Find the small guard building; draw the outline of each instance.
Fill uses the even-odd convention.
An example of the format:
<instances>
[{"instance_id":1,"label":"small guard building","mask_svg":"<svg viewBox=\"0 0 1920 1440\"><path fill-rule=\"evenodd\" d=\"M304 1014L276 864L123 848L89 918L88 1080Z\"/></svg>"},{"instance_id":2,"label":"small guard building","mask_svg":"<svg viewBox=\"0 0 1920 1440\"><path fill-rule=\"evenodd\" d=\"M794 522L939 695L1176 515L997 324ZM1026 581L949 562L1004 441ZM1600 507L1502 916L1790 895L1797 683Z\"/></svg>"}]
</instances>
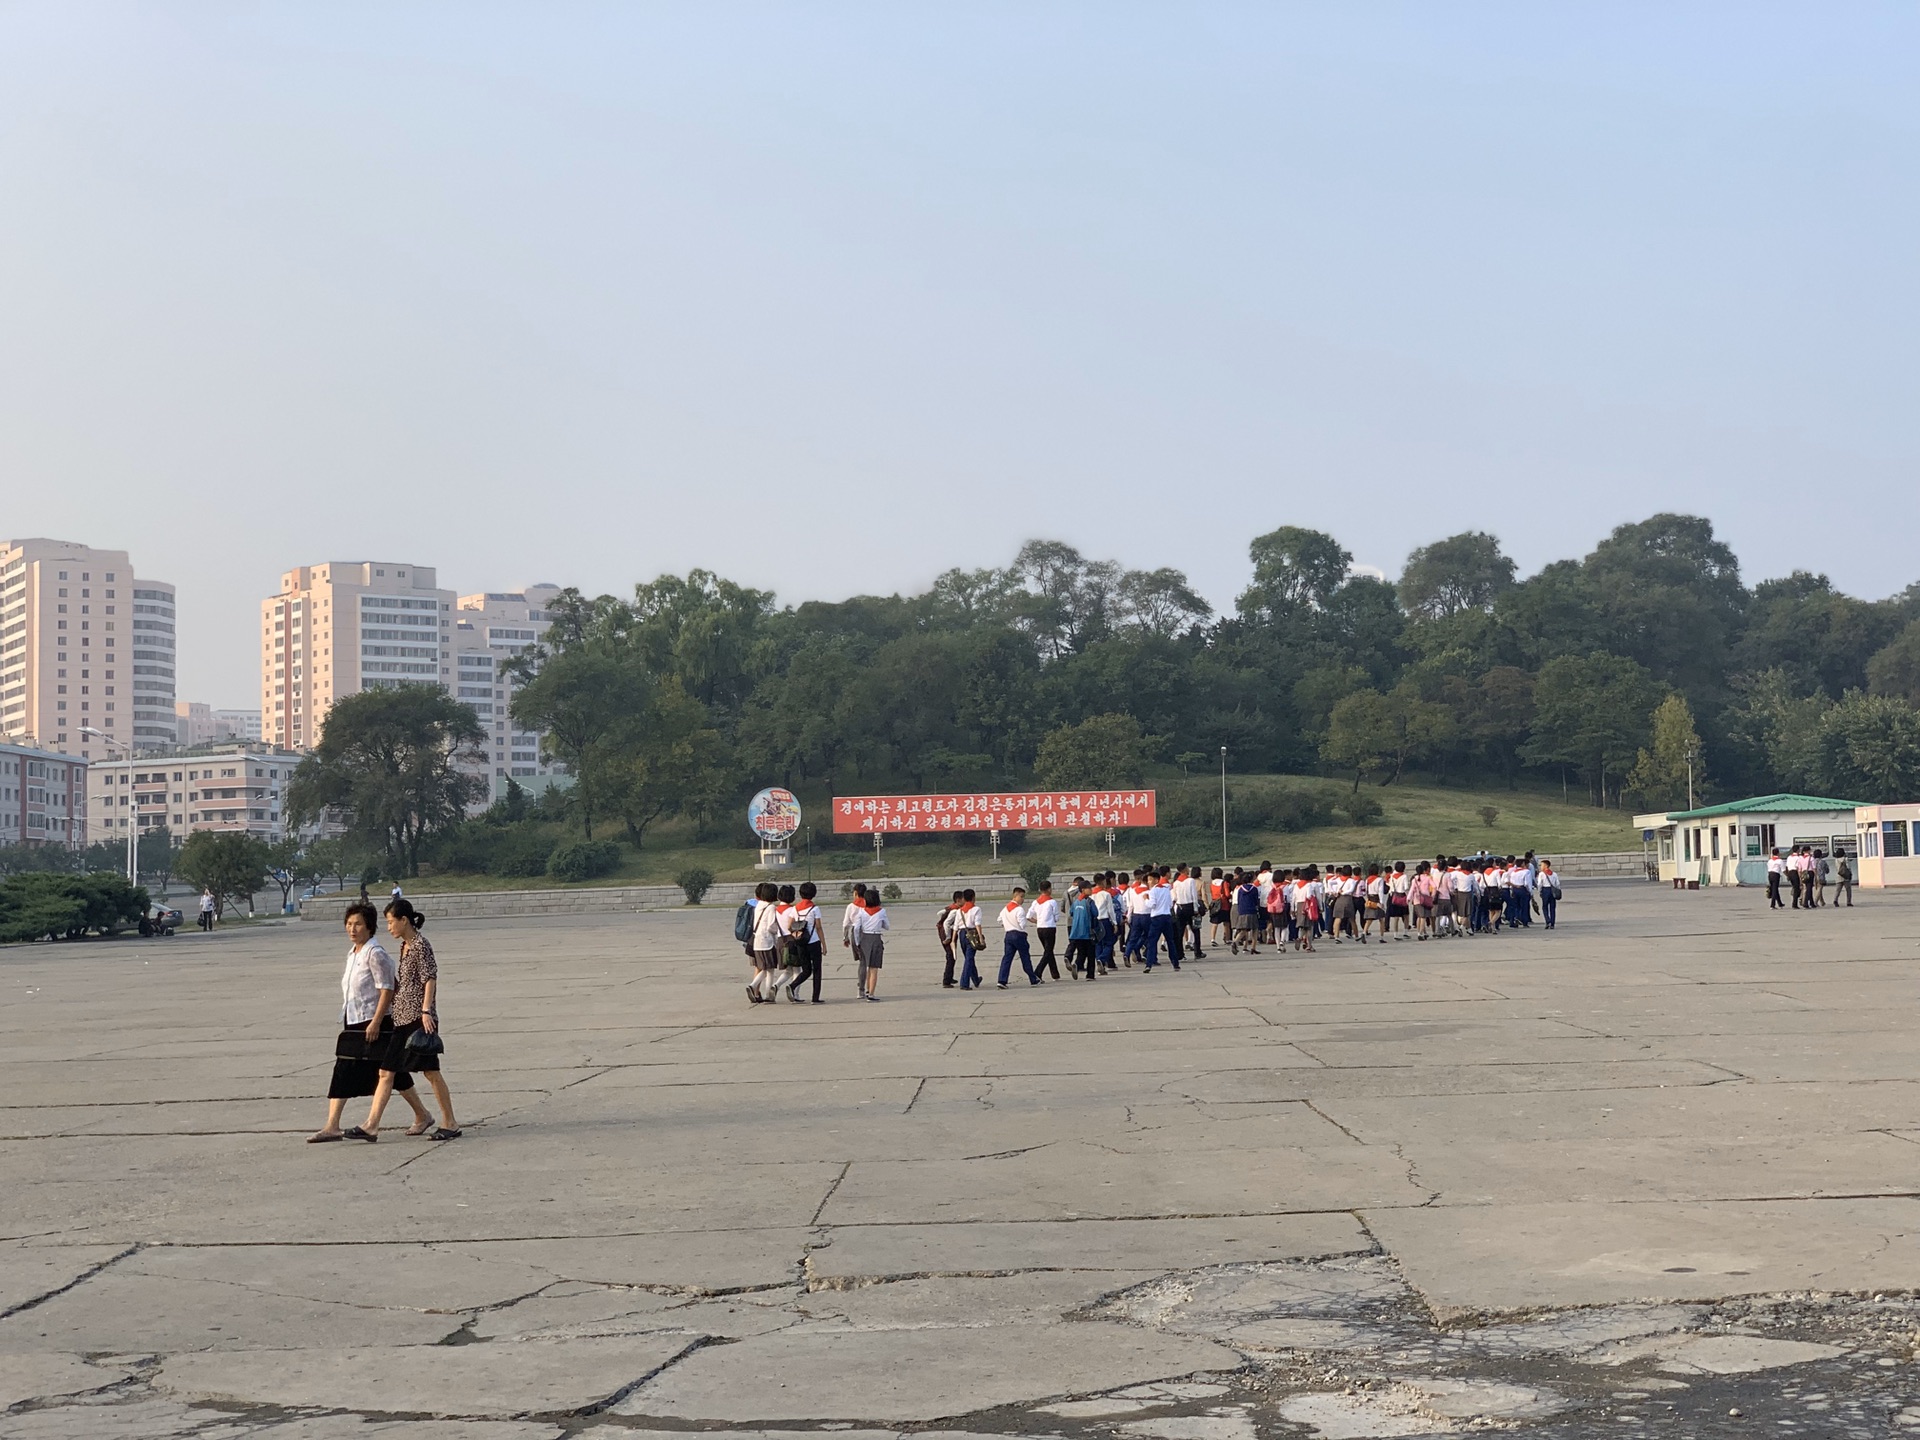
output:
<instances>
[{"instance_id":1,"label":"small guard building","mask_svg":"<svg viewBox=\"0 0 1920 1440\"><path fill-rule=\"evenodd\" d=\"M1856 811L1859 885L1876 888L1920 885L1920 803L1859 806Z\"/></svg>"},{"instance_id":2,"label":"small guard building","mask_svg":"<svg viewBox=\"0 0 1920 1440\"><path fill-rule=\"evenodd\" d=\"M1702 881L1711 885L1766 885L1766 860L1775 848L1785 851L1796 846L1815 846L1830 855L1857 855L1861 809L1854 802L1834 798L1781 793L1744 799L1686 811L1637 815L1634 822L1640 830L1650 879ZM1920 806L1910 807L1920 817Z\"/></svg>"}]
</instances>

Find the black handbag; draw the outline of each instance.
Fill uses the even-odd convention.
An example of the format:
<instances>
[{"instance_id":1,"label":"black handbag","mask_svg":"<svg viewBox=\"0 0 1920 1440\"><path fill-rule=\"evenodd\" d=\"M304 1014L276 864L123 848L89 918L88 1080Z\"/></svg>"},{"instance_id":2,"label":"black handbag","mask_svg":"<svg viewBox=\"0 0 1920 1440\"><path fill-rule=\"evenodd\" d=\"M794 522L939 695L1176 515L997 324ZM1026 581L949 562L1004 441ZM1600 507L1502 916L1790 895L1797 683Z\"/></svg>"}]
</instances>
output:
<instances>
[{"instance_id":1,"label":"black handbag","mask_svg":"<svg viewBox=\"0 0 1920 1440\"><path fill-rule=\"evenodd\" d=\"M423 1028L410 1033L405 1043L406 1051L428 1056L436 1056L444 1053L444 1043L437 1033L428 1032Z\"/></svg>"}]
</instances>

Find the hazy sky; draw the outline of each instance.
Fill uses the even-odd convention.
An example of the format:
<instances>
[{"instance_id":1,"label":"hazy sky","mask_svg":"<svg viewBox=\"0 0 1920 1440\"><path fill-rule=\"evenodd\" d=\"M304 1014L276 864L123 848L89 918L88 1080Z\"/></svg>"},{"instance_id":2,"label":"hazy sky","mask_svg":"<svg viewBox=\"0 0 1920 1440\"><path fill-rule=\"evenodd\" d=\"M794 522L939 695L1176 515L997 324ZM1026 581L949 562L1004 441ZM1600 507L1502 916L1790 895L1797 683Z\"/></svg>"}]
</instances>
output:
<instances>
[{"instance_id":1,"label":"hazy sky","mask_svg":"<svg viewBox=\"0 0 1920 1440\"><path fill-rule=\"evenodd\" d=\"M1908 4L1175 3L737 4L175 4L121 5L0 3L0 534L58 536L132 550L137 568L180 586L182 698L257 704L256 603L289 564L365 557L421 562L463 591L548 580L599 590L702 564L797 599L922 587L942 568L1005 563L1023 537L1049 535L1139 566L1175 564L1223 608L1247 580L1246 538L1283 522L1323 527L1392 575L1412 545L1469 527L1494 530L1528 572L1658 508L1708 513L1753 580L1808 566L1869 597L1920 579L1920 270L1920 11Z\"/></svg>"}]
</instances>

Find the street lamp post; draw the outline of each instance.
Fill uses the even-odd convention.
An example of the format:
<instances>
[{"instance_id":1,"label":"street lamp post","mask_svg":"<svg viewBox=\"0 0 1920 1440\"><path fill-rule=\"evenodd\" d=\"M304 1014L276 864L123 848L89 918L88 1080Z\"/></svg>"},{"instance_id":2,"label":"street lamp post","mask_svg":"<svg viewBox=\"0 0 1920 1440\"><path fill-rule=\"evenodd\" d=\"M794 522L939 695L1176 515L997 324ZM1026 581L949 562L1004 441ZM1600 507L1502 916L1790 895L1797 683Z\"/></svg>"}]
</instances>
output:
<instances>
[{"instance_id":1,"label":"street lamp post","mask_svg":"<svg viewBox=\"0 0 1920 1440\"><path fill-rule=\"evenodd\" d=\"M131 783L129 789L130 804L129 808L127 846L127 873L130 886L137 886L138 866L137 860L138 820L137 801L131 796ZM93 737L121 749L131 763L131 747L91 727L81 727L81 734Z\"/></svg>"},{"instance_id":2,"label":"street lamp post","mask_svg":"<svg viewBox=\"0 0 1920 1440\"><path fill-rule=\"evenodd\" d=\"M1686 752L1686 761L1688 769L1688 803L1687 807L1689 811L1694 810L1694 766L1697 752L1690 746Z\"/></svg>"},{"instance_id":3,"label":"street lamp post","mask_svg":"<svg viewBox=\"0 0 1920 1440\"><path fill-rule=\"evenodd\" d=\"M1223 746L1220 748L1221 764L1221 792L1223 865L1229 861L1227 826L1227 775L1226 771L1227 747Z\"/></svg>"}]
</instances>

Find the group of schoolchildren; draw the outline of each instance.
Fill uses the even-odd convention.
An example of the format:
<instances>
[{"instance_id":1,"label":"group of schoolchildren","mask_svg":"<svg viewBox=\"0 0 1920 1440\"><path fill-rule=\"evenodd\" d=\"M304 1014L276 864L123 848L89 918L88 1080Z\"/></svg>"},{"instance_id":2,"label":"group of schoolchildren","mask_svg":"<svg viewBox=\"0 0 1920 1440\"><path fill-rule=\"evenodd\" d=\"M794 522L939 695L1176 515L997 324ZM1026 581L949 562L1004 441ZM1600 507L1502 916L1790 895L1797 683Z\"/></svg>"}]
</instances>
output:
<instances>
[{"instance_id":1,"label":"group of schoolchildren","mask_svg":"<svg viewBox=\"0 0 1920 1440\"><path fill-rule=\"evenodd\" d=\"M810 982L812 1004L823 1004L824 940L815 884L807 881L798 887L762 882L736 916L736 939L741 937L755 974L745 989L751 1004L775 1002L784 990L790 1002L800 1003L802 986ZM842 945L854 953L859 999L876 1002L889 922L877 887L856 884L841 923Z\"/></svg>"},{"instance_id":2,"label":"group of schoolchildren","mask_svg":"<svg viewBox=\"0 0 1920 1440\"><path fill-rule=\"evenodd\" d=\"M1202 959L1202 902L1198 866L1143 866L1130 874L1112 871L1072 879L1065 900L1067 976L1091 981L1138 961L1143 975L1157 969L1163 947L1174 971L1188 954ZM1063 978L1056 951L1064 903L1053 895L1051 882L1042 882L1030 904L1025 887L1016 886L995 919L1003 936L997 988L1008 989L1016 959L1030 985ZM967 990L984 986L975 960L988 947L981 909L973 889L953 891L952 900L936 917L936 934L945 956L943 987ZM1027 932L1030 924L1041 945L1040 958L1034 961Z\"/></svg>"},{"instance_id":3,"label":"group of schoolchildren","mask_svg":"<svg viewBox=\"0 0 1920 1440\"><path fill-rule=\"evenodd\" d=\"M1090 981L1136 964L1147 975L1165 958L1176 972L1186 957L1203 958L1202 930L1210 920L1214 945L1258 955L1261 943L1312 952L1315 938L1425 940L1530 927L1535 912L1554 930L1563 886L1550 861L1525 857L1438 857L1430 863L1280 869L1214 868L1204 880L1198 866L1151 866L1072 879L1063 902L1044 881L1031 901L1019 885L995 917L1002 939L996 986L1009 989L1016 960L1030 985L1071 977ZM810 986L812 1004L822 1003L825 940L815 885L781 886L763 881L736 916L736 932L754 966L746 991L751 1004L802 1000L802 986ZM964 889L936 914L935 931L945 959L942 987L972 990L985 987L977 962L987 947L986 924L975 890ZM856 883L841 923L841 943L855 958L858 998L876 1002L889 922L877 887ZM1065 975L1055 953L1065 910ZM1036 961L1029 938L1029 926L1042 947Z\"/></svg>"},{"instance_id":4,"label":"group of schoolchildren","mask_svg":"<svg viewBox=\"0 0 1920 1440\"><path fill-rule=\"evenodd\" d=\"M1555 929L1563 884L1551 864L1529 853L1523 857L1437 857L1408 868L1407 864L1329 867L1324 874L1315 866L1276 871L1264 861L1257 870L1235 869L1229 877L1216 868L1210 881L1210 912L1216 944L1225 932L1231 952L1257 954L1262 941L1312 952L1316 936L1365 944L1376 934L1380 941L1465 936L1530 927L1537 911L1548 930Z\"/></svg>"},{"instance_id":5,"label":"group of schoolchildren","mask_svg":"<svg viewBox=\"0 0 1920 1440\"><path fill-rule=\"evenodd\" d=\"M1791 885L1793 910L1809 910L1826 905L1826 888L1829 882L1838 879L1833 903L1834 908L1853 905L1854 871L1848 856L1839 855L1837 869L1825 850L1809 845L1796 845L1784 854L1779 848L1773 849L1767 861L1767 890L1770 909L1784 908L1780 890L1783 880Z\"/></svg>"}]
</instances>

